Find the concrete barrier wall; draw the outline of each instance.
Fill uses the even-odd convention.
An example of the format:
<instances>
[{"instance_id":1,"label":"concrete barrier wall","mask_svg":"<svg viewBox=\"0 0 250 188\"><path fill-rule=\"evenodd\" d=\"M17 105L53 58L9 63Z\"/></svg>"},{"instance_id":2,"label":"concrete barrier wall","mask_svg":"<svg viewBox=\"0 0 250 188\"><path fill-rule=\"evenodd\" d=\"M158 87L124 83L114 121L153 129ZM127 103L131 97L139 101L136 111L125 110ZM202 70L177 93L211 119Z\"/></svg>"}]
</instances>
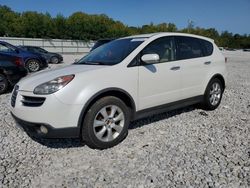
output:
<instances>
[{"instance_id":1,"label":"concrete barrier wall","mask_svg":"<svg viewBox=\"0 0 250 188\"><path fill-rule=\"evenodd\" d=\"M85 54L89 52L91 47L94 45L94 42L87 42L78 40L74 40L54 39L50 39L30 38L23 38L5 37L0 37L0 41L5 41L13 45L19 46L17 45L23 45L38 46L43 48L51 52L55 52L63 54Z\"/></svg>"}]
</instances>

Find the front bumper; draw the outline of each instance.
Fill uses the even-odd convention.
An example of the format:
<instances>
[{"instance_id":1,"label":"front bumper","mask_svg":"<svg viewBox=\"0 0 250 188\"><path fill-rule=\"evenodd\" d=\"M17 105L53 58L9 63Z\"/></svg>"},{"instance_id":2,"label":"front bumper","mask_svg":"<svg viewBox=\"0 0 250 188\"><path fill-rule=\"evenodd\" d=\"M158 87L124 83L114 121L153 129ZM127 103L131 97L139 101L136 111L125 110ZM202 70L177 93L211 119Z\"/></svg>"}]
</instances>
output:
<instances>
[{"instance_id":1,"label":"front bumper","mask_svg":"<svg viewBox=\"0 0 250 188\"><path fill-rule=\"evenodd\" d=\"M55 128L47 124L39 123L34 123L25 121L17 117L12 113L11 113L17 124L22 127L25 132L27 132L28 135L38 138L78 138L80 135L80 130L78 127L64 128ZM46 133L43 131L46 130Z\"/></svg>"},{"instance_id":2,"label":"front bumper","mask_svg":"<svg viewBox=\"0 0 250 188\"><path fill-rule=\"evenodd\" d=\"M71 105L62 103L56 96L52 94L47 96L38 96L33 94L32 92L22 91L19 90L18 86L16 86L13 91L11 99L11 112L17 123L21 125L27 132L35 136L47 138L72 138L80 136L80 126L78 126L78 120L82 109L82 105ZM47 131L46 133L42 132L45 128Z\"/></svg>"}]
</instances>

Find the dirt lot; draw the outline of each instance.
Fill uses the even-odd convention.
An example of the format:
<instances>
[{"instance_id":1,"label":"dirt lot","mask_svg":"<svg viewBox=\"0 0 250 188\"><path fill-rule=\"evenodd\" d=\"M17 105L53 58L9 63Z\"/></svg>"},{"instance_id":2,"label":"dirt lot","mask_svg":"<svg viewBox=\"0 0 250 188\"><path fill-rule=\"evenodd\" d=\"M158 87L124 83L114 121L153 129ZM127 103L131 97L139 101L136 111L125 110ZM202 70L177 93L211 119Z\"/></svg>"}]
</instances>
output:
<instances>
[{"instance_id":1,"label":"dirt lot","mask_svg":"<svg viewBox=\"0 0 250 188\"><path fill-rule=\"evenodd\" d=\"M167 113L157 115L131 123L129 134L123 142L114 148L101 151L90 149L76 139L40 140L34 140L16 126L8 110L9 106L10 93L0 96L0 187L175 187L250 187L250 52L224 52L228 59L228 84L221 105L217 110L208 112L194 107L190 107ZM71 62L76 58L71 56L65 56L65 61Z\"/></svg>"}]
</instances>

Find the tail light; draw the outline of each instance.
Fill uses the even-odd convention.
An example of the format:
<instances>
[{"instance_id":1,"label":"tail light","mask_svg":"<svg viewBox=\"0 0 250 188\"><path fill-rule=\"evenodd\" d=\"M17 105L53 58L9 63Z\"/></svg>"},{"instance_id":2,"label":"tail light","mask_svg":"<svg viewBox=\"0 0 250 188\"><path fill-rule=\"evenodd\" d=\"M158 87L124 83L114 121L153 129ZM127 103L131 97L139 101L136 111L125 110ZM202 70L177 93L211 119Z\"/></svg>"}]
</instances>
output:
<instances>
[{"instance_id":1,"label":"tail light","mask_svg":"<svg viewBox=\"0 0 250 188\"><path fill-rule=\"evenodd\" d=\"M17 66L23 66L24 65L22 59L20 58L16 58L15 61L14 61Z\"/></svg>"}]
</instances>

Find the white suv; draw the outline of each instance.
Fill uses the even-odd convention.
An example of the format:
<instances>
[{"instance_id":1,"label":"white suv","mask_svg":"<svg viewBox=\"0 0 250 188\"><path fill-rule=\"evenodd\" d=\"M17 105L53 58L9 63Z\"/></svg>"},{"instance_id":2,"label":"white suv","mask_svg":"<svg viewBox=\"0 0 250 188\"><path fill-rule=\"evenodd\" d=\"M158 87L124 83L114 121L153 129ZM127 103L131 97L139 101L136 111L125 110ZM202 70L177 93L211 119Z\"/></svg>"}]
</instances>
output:
<instances>
[{"instance_id":1,"label":"white suv","mask_svg":"<svg viewBox=\"0 0 250 188\"><path fill-rule=\"evenodd\" d=\"M178 33L154 33L145 35L131 36L115 40L101 46L84 57L78 62L66 67L34 74L22 80L15 86L11 99L11 109L13 117L31 135L50 138L67 137L80 137L89 147L103 149L116 145L126 137L130 121L150 115L201 102L206 109L213 110L217 108L220 103L225 86L225 59L213 40L200 36Z\"/></svg>"}]
</instances>

